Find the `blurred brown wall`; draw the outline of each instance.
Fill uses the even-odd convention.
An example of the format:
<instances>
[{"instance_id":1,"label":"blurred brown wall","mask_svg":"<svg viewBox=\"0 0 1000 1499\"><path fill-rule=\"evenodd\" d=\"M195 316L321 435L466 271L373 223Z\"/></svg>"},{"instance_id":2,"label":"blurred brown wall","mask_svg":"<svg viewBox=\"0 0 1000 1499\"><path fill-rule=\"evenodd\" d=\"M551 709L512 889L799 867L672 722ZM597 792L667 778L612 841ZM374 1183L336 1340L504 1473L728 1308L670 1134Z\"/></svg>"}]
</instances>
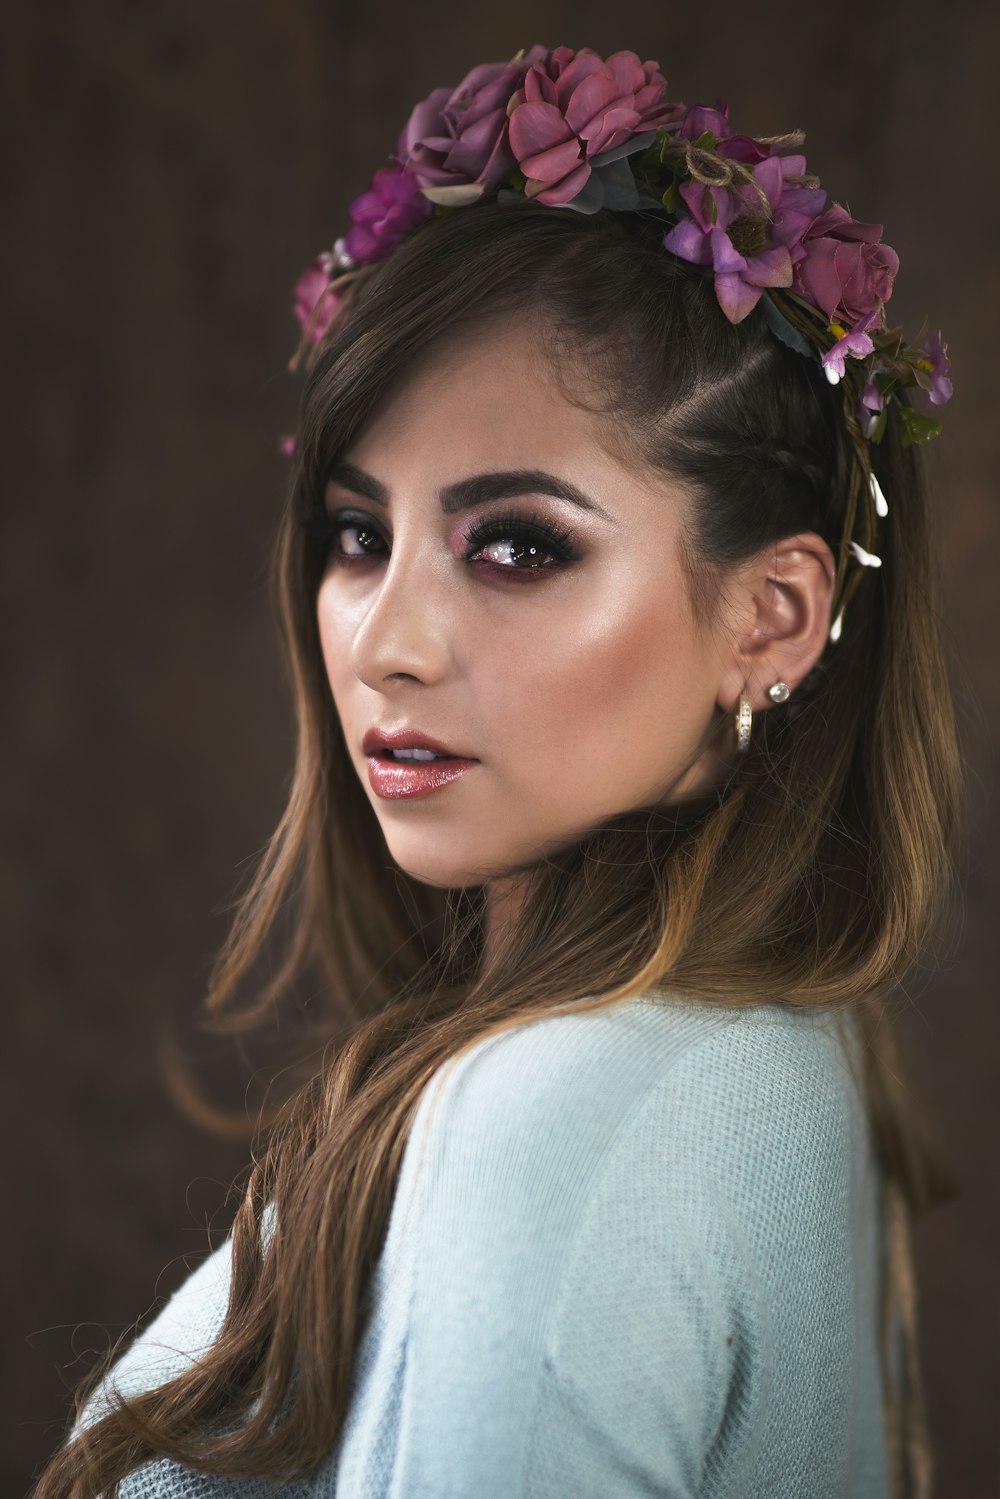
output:
<instances>
[{"instance_id":1,"label":"blurred brown wall","mask_svg":"<svg viewBox=\"0 0 1000 1499\"><path fill-rule=\"evenodd\" d=\"M806 127L810 164L858 217L882 220L903 264L893 300L895 320L915 331L927 313L948 335L957 393L934 458L946 583L945 611L972 775L961 932L937 970L916 975L904 1030L940 1135L960 1170L964 1194L919 1228L931 1424L939 1450L940 1496L982 1499L995 1493L998 1303L996 1277L998 801L994 749L1000 716L997 468L995 365L998 221L992 97L1000 24L994 6L886 0L876 7L633 4L620 22L601 5L512 3L479 16L466 4L335 4L306 0L121 3L20 7L6 19L2 97L14 166L6 206L5 596L3 913L9 929L4 968L17 1048L8 1051L7 1344L2 1492L21 1495L35 1465L59 1440L67 1393L88 1357L179 1282L246 1151L185 1123L160 1085L155 1044L162 1017L194 1017L232 897L279 817L291 750L290 713L266 597L267 551L285 476L276 437L293 429L298 387L284 369L297 337L289 300L299 269L346 227L346 207L390 149L413 101L482 60L503 58L533 41L632 49L661 61L673 97L711 102L726 93L737 118L762 133Z\"/></svg>"}]
</instances>

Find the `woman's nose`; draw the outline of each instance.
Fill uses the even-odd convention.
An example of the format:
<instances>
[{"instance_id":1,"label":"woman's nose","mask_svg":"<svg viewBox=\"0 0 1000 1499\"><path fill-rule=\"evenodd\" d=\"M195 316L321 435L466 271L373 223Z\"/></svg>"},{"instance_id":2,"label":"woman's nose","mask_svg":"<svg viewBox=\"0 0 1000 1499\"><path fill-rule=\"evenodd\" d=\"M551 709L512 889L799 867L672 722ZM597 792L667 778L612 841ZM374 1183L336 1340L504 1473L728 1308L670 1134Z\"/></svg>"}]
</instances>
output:
<instances>
[{"instance_id":1,"label":"woman's nose","mask_svg":"<svg viewBox=\"0 0 1000 1499\"><path fill-rule=\"evenodd\" d=\"M355 631L350 652L352 669L367 686L380 691L394 679L413 679L430 684L447 674L451 662L448 591L440 557L432 557L428 539L394 543L391 555Z\"/></svg>"}]
</instances>

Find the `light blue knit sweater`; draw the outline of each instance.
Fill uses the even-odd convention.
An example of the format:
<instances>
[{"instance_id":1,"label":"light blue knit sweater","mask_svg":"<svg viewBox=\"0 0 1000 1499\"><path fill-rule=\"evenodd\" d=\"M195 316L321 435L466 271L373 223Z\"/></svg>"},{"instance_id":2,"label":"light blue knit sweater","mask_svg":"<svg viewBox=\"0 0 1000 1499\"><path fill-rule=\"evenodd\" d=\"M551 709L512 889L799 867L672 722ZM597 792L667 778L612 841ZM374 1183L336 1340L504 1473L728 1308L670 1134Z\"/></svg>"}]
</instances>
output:
<instances>
[{"instance_id":1,"label":"light blue knit sweater","mask_svg":"<svg viewBox=\"0 0 1000 1499\"><path fill-rule=\"evenodd\" d=\"M778 1006L724 1010L642 996L595 1015L556 1015L486 1042L437 1072L424 1094L408 1141L340 1442L318 1476L278 1490L297 1499L689 1499L886 1499L887 1481L878 1359L877 1308L882 1256L878 1211L880 1185L850 1058L833 1015ZM225 1309L229 1243L199 1267L111 1372L122 1391L146 1388L178 1371L212 1341ZM121 1499L258 1499L276 1489L266 1481L211 1478L157 1459L124 1480ZM103 1407L99 1390L84 1416L91 1421Z\"/></svg>"}]
</instances>

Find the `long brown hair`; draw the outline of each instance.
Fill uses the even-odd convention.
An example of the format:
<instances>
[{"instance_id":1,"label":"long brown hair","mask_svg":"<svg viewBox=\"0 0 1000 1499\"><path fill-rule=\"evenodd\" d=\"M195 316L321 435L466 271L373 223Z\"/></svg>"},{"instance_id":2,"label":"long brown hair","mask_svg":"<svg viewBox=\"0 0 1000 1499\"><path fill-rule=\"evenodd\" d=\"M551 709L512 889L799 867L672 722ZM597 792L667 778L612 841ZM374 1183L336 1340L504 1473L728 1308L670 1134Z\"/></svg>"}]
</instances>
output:
<instances>
[{"instance_id":1,"label":"long brown hair","mask_svg":"<svg viewBox=\"0 0 1000 1499\"><path fill-rule=\"evenodd\" d=\"M782 536L813 528L838 548L850 451L837 401L817 367L776 340L756 312L733 327L716 306L710 278L660 249L662 226L642 214L579 214L523 202L456 210L430 218L357 288L350 312L310 371L303 393L294 470L274 552L275 599L295 700L299 736L288 805L243 898L211 979L208 1006L220 1028L252 1027L270 1012L308 961L322 963L328 1000L323 1058L273 1120L234 1220L232 1286L225 1322L212 1349L170 1383L122 1401L53 1456L36 1489L37 1499L101 1495L148 1457L164 1456L205 1472L294 1478L315 1471L339 1439L363 1325L365 1291L383 1240L408 1129L424 1086L442 1063L483 1038L567 1006L582 1012L649 990L727 1004L833 1006L857 1017L864 1042L866 1100L886 1178L885 1349L903 1327L902 1379L885 1378L891 1463L897 1493L928 1494L907 1221L933 1194L930 1166L899 1087L889 1021L898 984L927 944L952 874L958 822L959 760L939 633L933 539L918 451L901 446L892 424L873 461L891 507L879 545L885 565L862 580L842 629L785 709L758 716L749 753L719 792L687 806L629 809L521 870L529 891L487 972L483 967L484 891L427 888L394 866L343 742L319 648L315 608L324 548L301 521L322 494L326 473L413 358L446 332L483 319L514 318L540 341L568 398L586 403L624 459L685 482L698 501L686 549L694 606L710 611L727 569ZM285 963L251 1003L233 997L287 906L295 913Z\"/></svg>"}]
</instances>

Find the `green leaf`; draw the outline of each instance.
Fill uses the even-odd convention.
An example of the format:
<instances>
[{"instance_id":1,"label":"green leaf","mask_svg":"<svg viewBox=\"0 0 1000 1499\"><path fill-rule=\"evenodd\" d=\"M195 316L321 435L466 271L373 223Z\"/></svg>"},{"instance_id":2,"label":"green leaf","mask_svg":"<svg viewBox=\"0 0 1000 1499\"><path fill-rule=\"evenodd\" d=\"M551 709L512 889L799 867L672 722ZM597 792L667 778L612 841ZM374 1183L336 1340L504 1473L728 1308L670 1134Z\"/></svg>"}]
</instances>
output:
<instances>
[{"instance_id":1,"label":"green leaf","mask_svg":"<svg viewBox=\"0 0 1000 1499\"><path fill-rule=\"evenodd\" d=\"M701 133L694 143L695 148L700 150L713 151L718 144L718 139L711 131L707 130Z\"/></svg>"},{"instance_id":2,"label":"green leaf","mask_svg":"<svg viewBox=\"0 0 1000 1499\"><path fill-rule=\"evenodd\" d=\"M664 208L667 212L673 214L679 211L681 202L680 197L676 183L670 186L663 192L661 200Z\"/></svg>"},{"instance_id":3,"label":"green leaf","mask_svg":"<svg viewBox=\"0 0 1000 1499\"><path fill-rule=\"evenodd\" d=\"M936 418L908 407L900 407L900 420L902 425L904 446L928 442L941 432L941 422Z\"/></svg>"},{"instance_id":4,"label":"green leaf","mask_svg":"<svg viewBox=\"0 0 1000 1499\"><path fill-rule=\"evenodd\" d=\"M784 316L772 294L766 291L758 304L764 318L771 330L779 340L800 354L811 357L815 352L814 348L788 318Z\"/></svg>"}]
</instances>

